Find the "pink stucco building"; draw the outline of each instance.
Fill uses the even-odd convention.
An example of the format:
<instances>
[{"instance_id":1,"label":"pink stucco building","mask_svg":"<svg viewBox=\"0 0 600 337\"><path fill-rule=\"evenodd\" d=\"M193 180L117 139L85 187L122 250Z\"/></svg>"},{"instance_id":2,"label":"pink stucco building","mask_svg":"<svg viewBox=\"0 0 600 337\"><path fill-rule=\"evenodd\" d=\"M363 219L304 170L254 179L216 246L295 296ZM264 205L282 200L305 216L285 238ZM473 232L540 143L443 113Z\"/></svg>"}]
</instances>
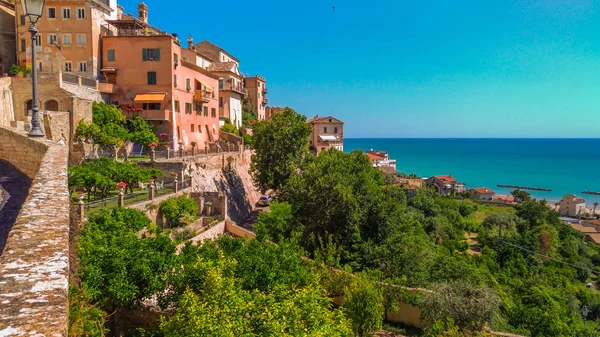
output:
<instances>
[{"instance_id":1,"label":"pink stucco building","mask_svg":"<svg viewBox=\"0 0 600 337\"><path fill-rule=\"evenodd\" d=\"M109 90L111 102L125 110L128 117L138 114L152 124L162 141L173 141L174 148L178 148L179 141L183 143L184 148L190 148L192 142L196 142L199 149L203 149L206 143L216 142L219 136L219 77L197 65L182 59L181 54L186 49L181 47L178 39L171 35L139 35L132 29L133 34L104 37L102 43L103 74L112 86ZM139 108L142 112L127 112L128 108Z\"/></svg>"}]
</instances>

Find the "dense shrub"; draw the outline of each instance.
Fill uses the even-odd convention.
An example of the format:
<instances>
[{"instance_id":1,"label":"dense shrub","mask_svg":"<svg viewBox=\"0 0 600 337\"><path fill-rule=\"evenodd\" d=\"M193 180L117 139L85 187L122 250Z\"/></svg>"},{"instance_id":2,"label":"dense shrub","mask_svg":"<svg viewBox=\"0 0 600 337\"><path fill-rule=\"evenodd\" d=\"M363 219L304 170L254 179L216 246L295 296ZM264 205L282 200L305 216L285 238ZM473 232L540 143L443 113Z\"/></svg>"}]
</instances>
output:
<instances>
[{"instance_id":1,"label":"dense shrub","mask_svg":"<svg viewBox=\"0 0 600 337\"><path fill-rule=\"evenodd\" d=\"M184 196L172 197L167 199L163 201L159 204L159 212L164 215L170 225L181 225L184 218L188 216L194 216L198 213L199 207L197 203L194 199L187 195L182 195Z\"/></svg>"}]
</instances>

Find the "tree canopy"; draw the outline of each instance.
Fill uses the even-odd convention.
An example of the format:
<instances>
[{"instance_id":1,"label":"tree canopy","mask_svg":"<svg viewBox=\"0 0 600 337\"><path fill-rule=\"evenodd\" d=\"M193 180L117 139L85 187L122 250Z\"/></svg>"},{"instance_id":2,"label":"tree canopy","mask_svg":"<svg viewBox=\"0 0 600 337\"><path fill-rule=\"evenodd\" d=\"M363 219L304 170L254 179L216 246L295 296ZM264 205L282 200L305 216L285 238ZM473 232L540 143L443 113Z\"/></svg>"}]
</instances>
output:
<instances>
[{"instance_id":1,"label":"tree canopy","mask_svg":"<svg viewBox=\"0 0 600 337\"><path fill-rule=\"evenodd\" d=\"M306 122L306 117L287 107L282 113L274 115L271 121L259 121L253 125L253 147L255 151L252 156L251 171L256 186L261 190L274 189L283 191L290 177L296 174L298 168L308 153L308 138L312 129Z\"/></svg>"}]
</instances>

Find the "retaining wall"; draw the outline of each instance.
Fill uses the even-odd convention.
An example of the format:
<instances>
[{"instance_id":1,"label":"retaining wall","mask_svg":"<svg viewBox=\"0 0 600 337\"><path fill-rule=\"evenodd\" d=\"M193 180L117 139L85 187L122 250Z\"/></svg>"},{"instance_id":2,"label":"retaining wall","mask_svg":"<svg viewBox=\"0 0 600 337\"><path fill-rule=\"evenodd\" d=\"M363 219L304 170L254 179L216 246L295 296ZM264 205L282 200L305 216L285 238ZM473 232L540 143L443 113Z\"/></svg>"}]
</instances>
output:
<instances>
[{"instance_id":1,"label":"retaining wall","mask_svg":"<svg viewBox=\"0 0 600 337\"><path fill-rule=\"evenodd\" d=\"M68 276L69 226L70 204L67 177L68 147L54 143L43 138L31 139L23 133L0 127L0 158L5 159L33 179L28 197L25 201L9 235L5 249L0 257L0 336L67 336L68 322Z\"/></svg>"}]
</instances>

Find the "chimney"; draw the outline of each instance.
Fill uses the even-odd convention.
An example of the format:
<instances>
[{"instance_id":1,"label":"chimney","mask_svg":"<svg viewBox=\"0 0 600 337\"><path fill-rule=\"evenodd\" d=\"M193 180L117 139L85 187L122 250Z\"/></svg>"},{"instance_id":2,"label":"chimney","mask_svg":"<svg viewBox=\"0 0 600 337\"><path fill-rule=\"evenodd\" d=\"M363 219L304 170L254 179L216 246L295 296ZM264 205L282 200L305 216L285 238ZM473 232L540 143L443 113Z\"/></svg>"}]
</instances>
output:
<instances>
[{"instance_id":1,"label":"chimney","mask_svg":"<svg viewBox=\"0 0 600 337\"><path fill-rule=\"evenodd\" d=\"M193 50L195 49L193 45L193 39L191 34L190 34L187 40L188 45L188 49Z\"/></svg>"},{"instance_id":2,"label":"chimney","mask_svg":"<svg viewBox=\"0 0 600 337\"><path fill-rule=\"evenodd\" d=\"M142 1L138 6L138 19L143 22L147 24L148 22L148 8L146 4Z\"/></svg>"}]
</instances>

